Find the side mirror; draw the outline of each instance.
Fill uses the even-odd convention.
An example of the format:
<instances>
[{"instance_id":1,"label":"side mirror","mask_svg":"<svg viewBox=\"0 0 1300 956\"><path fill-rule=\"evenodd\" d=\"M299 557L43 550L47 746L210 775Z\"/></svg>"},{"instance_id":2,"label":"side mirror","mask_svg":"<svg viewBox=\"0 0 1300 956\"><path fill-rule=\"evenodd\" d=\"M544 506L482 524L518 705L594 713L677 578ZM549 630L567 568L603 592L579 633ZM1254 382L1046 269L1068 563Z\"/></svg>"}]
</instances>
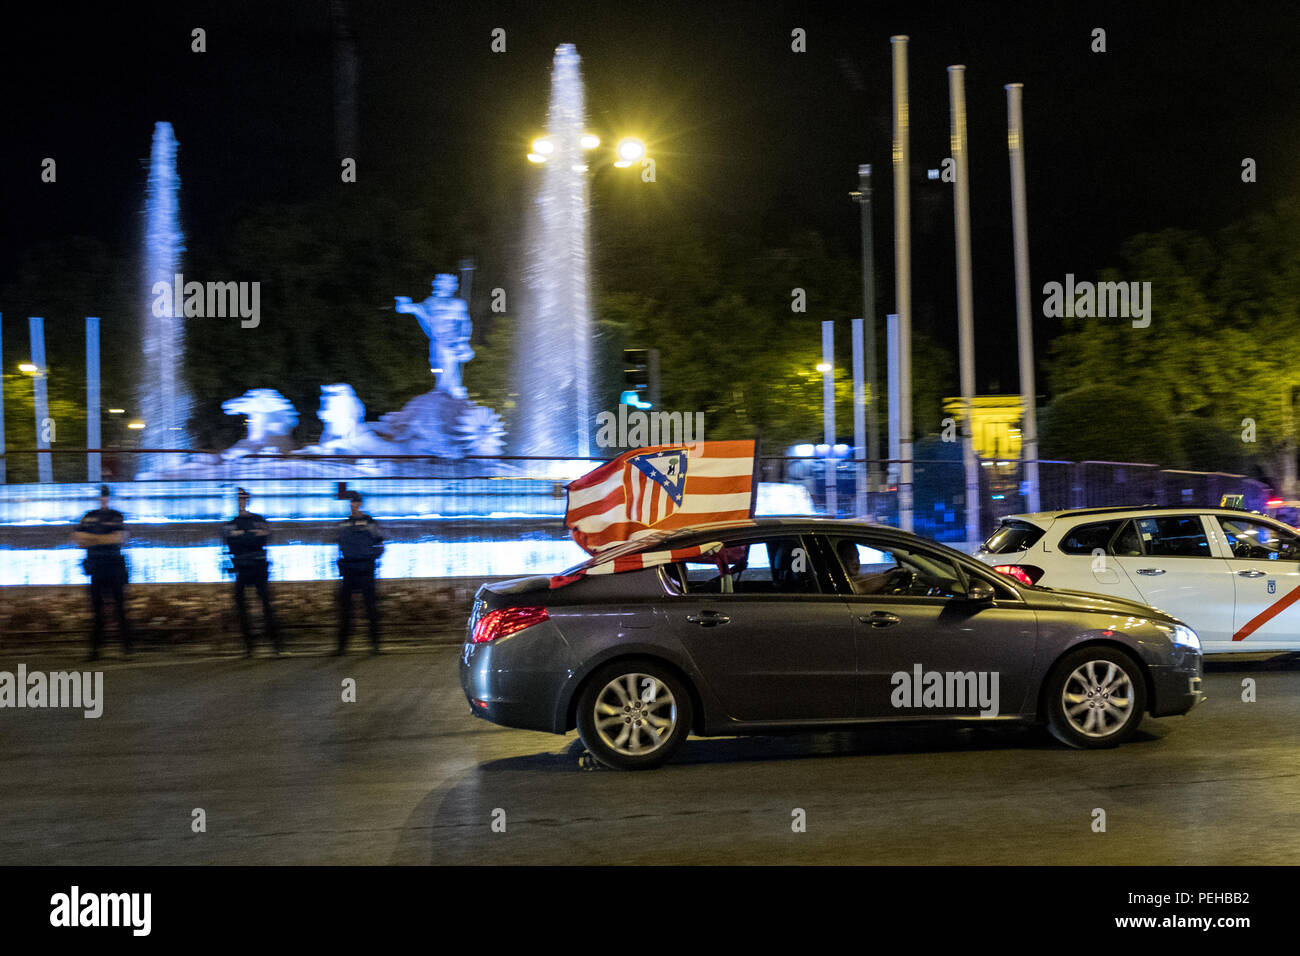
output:
<instances>
[{"instance_id":1,"label":"side mirror","mask_svg":"<svg viewBox=\"0 0 1300 956\"><path fill-rule=\"evenodd\" d=\"M973 602L980 603L991 603L995 596L995 590L993 586L987 582L980 580L975 580L971 584L967 593L967 599Z\"/></svg>"}]
</instances>

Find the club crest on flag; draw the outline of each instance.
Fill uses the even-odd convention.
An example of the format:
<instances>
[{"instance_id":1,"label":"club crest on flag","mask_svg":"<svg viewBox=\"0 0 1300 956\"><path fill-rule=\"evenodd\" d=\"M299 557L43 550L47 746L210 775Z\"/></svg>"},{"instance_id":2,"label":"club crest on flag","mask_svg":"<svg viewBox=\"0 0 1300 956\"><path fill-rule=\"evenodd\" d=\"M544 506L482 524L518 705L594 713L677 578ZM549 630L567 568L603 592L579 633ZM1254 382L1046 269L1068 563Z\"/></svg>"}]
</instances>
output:
<instances>
[{"instance_id":1,"label":"club crest on flag","mask_svg":"<svg viewBox=\"0 0 1300 956\"><path fill-rule=\"evenodd\" d=\"M631 459L631 464L652 480L659 484L677 506L681 505L687 469L688 455L685 448L668 452L640 455Z\"/></svg>"},{"instance_id":2,"label":"club crest on flag","mask_svg":"<svg viewBox=\"0 0 1300 956\"><path fill-rule=\"evenodd\" d=\"M685 487L688 454L685 448L657 451L635 455L629 458L624 474L624 489L629 519L646 527L652 527L675 512L681 506Z\"/></svg>"}]
</instances>

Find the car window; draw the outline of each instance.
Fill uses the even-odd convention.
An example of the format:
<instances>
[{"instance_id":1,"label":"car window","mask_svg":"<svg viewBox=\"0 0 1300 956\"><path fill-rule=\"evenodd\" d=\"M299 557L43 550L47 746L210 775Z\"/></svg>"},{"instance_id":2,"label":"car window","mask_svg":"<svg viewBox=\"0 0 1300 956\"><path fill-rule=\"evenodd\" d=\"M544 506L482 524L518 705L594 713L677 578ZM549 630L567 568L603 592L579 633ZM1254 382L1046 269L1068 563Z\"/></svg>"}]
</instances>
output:
<instances>
[{"instance_id":1,"label":"car window","mask_svg":"<svg viewBox=\"0 0 1300 956\"><path fill-rule=\"evenodd\" d=\"M1038 541L1044 534L1044 530L1026 521L1007 520L983 543L981 550L987 553L1004 554L1026 550Z\"/></svg>"},{"instance_id":2,"label":"car window","mask_svg":"<svg viewBox=\"0 0 1300 956\"><path fill-rule=\"evenodd\" d=\"M1111 540L1116 531L1123 522L1119 520L1108 521L1080 525L1070 530L1060 541L1059 548L1064 554L1092 554L1095 549L1107 550Z\"/></svg>"},{"instance_id":3,"label":"car window","mask_svg":"<svg viewBox=\"0 0 1300 956\"><path fill-rule=\"evenodd\" d=\"M1172 516L1139 518L1134 521L1146 555L1153 556L1212 557L1201 519L1196 515L1176 515Z\"/></svg>"},{"instance_id":4,"label":"car window","mask_svg":"<svg viewBox=\"0 0 1300 956\"><path fill-rule=\"evenodd\" d=\"M1233 557L1251 560L1282 560L1293 561L1300 560L1300 537L1267 523L1251 519L1222 516L1217 517L1226 538Z\"/></svg>"},{"instance_id":5,"label":"car window","mask_svg":"<svg viewBox=\"0 0 1300 956\"><path fill-rule=\"evenodd\" d=\"M955 565L942 555L892 544L886 546L868 539L839 537L830 539L833 550L855 595L953 597L962 596L965 592L963 580Z\"/></svg>"},{"instance_id":6,"label":"car window","mask_svg":"<svg viewBox=\"0 0 1300 956\"><path fill-rule=\"evenodd\" d=\"M807 594L820 592L813 558L798 536L781 536L776 538L728 544L718 554L692 558L678 563L669 577L687 594Z\"/></svg>"},{"instance_id":7,"label":"car window","mask_svg":"<svg viewBox=\"0 0 1300 956\"><path fill-rule=\"evenodd\" d=\"M1111 553L1117 556L1137 557L1143 555L1142 540L1135 523L1131 521L1126 521L1112 542Z\"/></svg>"}]
</instances>

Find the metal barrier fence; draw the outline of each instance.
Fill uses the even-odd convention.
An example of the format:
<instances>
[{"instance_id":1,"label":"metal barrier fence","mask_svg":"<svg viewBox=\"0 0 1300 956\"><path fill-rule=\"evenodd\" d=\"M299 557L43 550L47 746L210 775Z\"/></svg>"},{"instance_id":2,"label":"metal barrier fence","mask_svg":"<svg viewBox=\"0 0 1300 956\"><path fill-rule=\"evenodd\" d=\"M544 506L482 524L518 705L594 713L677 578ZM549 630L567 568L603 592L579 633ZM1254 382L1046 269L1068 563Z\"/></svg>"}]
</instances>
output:
<instances>
[{"instance_id":1,"label":"metal barrier fence","mask_svg":"<svg viewBox=\"0 0 1300 956\"><path fill-rule=\"evenodd\" d=\"M164 477L119 481L106 474L117 506L133 523L176 526L165 537L174 542L188 533L182 527L226 520L234 513L234 487L246 487L254 496L254 509L272 520L312 523L338 520L348 511L338 494L341 483L364 494L366 509L377 517L418 523L446 538L505 540L524 528L533 536L564 537L565 484L599 464L599 460L522 457L487 457L452 460L423 457L252 455L230 462L207 452L168 452L191 461ZM1041 510L1148 504L1197 506L1216 505L1223 494L1245 494L1249 507L1261 507L1268 490L1263 484L1240 475L1161 469L1154 464L1094 461L1074 462L1038 461ZM866 470L873 462L765 456L757 462L762 514L822 514L899 524L898 461L875 461L881 484L858 493L859 464ZM11 543L14 529L65 526L96 505L98 483L86 482L85 449L8 451L10 484L0 485L0 523ZM965 540L965 478L961 460L913 460L913 529L941 541ZM1020 461L981 460L979 530L988 534L1003 517L1029 510ZM12 482L14 477L32 471L37 453L56 458L55 477L73 479L51 483ZM132 463L122 471L141 473L133 462L158 451L104 450L102 456ZM210 543L213 529L196 527L192 533ZM827 481L834 474L834 501Z\"/></svg>"},{"instance_id":2,"label":"metal barrier fence","mask_svg":"<svg viewBox=\"0 0 1300 956\"><path fill-rule=\"evenodd\" d=\"M1262 509L1271 489L1264 483L1236 473L1174 470L1147 463L1038 460L1039 510L1046 511L1102 507L1128 507L1147 504L1194 507L1217 506L1224 494L1243 495L1249 508ZM834 462L835 484L834 506L829 501L826 460L807 458L764 459L763 479L804 484L818 513L846 517L866 517L877 522L898 525L897 460L875 462L882 476L889 476L880 489L857 496L858 466L872 463L843 458ZM961 460L913 460L913 529L918 533L947 543L965 540L965 474ZM980 459L979 529L982 537L989 535L1004 517L1030 511L1022 461Z\"/></svg>"}]
</instances>

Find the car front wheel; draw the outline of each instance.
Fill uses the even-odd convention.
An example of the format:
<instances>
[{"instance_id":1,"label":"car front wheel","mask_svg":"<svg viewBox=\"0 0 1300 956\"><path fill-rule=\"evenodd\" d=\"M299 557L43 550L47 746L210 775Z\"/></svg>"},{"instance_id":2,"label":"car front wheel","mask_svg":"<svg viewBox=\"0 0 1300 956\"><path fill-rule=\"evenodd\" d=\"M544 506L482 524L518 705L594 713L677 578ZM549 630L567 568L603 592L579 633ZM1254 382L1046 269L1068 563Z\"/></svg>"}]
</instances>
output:
<instances>
[{"instance_id":1,"label":"car front wheel","mask_svg":"<svg viewBox=\"0 0 1300 956\"><path fill-rule=\"evenodd\" d=\"M1053 671L1046 690L1046 708L1049 731L1061 742L1078 749L1095 749L1115 746L1132 736L1141 722L1146 707L1144 678L1137 664L1124 652L1108 647L1090 647L1065 655Z\"/></svg>"},{"instance_id":2,"label":"car front wheel","mask_svg":"<svg viewBox=\"0 0 1300 956\"><path fill-rule=\"evenodd\" d=\"M654 661L616 661L597 670L585 684L578 703L577 726L584 744L599 762L614 769L629 770L653 769L670 759L688 735L692 717L691 697L682 679L669 669Z\"/></svg>"}]
</instances>

